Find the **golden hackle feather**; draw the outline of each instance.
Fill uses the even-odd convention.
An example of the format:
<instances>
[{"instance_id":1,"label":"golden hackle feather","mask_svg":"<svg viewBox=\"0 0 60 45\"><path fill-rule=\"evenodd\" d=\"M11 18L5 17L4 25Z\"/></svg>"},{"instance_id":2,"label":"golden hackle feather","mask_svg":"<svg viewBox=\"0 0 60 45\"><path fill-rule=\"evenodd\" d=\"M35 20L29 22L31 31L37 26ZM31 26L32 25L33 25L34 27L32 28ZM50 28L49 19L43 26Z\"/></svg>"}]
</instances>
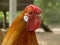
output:
<instances>
[{"instance_id":1,"label":"golden hackle feather","mask_svg":"<svg viewBox=\"0 0 60 45\"><path fill-rule=\"evenodd\" d=\"M22 15L20 15L14 20L9 28L7 33L3 40L3 41L1 45L38 45L36 37L35 32L32 32L28 31L27 27L26 29L26 23L23 19L25 12L24 10L21 14Z\"/></svg>"}]
</instances>

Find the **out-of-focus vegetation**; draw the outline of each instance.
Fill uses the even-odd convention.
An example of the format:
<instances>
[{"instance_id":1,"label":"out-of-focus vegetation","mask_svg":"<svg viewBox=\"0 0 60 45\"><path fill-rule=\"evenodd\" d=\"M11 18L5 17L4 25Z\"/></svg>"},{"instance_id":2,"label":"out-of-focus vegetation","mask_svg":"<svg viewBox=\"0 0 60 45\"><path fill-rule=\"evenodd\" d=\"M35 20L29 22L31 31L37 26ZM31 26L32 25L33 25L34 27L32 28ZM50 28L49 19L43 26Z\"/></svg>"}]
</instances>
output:
<instances>
[{"instance_id":1,"label":"out-of-focus vegetation","mask_svg":"<svg viewBox=\"0 0 60 45\"><path fill-rule=\"evenodd\" d=\"M35 4L39 6L42 10L43 11L42 16L43 14L43 20L49 24L60 24L60 19L59 21L60 17L60 0L35 0Z\"/></svg>"},{"instance_id":2,"label":"out-of-focus vegetation","mask_svg":"<svg viewBox=\"0 0 60 45\"><path fill-rule=\"evenodd\" d=\"M60 0L34 0L34 4L38 5L42 10L44 12L42 13L44 22L48 23L49 24L60 24L60 19L59 21L60 17ZM3 12L0 12L0 20L3 19ZM9 12L7 12L7 19L9 22ZM17 16L20 12L22 11L17 11Z\"/></svg>"},{"instance_id":3,"label":"out-of-focus vegetation","mask_svg":"<svg viewBox=\"0 0 60 45\"><path fill-rule=\"evenodd\" d=\"M3 14L4 13L0 12L0 23L3 19Z\"/></svg>"},{"instance_id":4,"label":"out-of-focus vegetation","mask_svg":"<svg viewBox=\"0 0 60 45\"><path fill-rule=\"evenodd\" d=\"M0 22L4 21L3 20L4 15L2 11L0 11ZM10 18L9 17L9 12L7 10L6 14L7 18L6 17L7 21L8 23ZM21 11L17 11L17 15L16 13L17 17L22 11L21 9Z\"/></svg>"}]
</instances>

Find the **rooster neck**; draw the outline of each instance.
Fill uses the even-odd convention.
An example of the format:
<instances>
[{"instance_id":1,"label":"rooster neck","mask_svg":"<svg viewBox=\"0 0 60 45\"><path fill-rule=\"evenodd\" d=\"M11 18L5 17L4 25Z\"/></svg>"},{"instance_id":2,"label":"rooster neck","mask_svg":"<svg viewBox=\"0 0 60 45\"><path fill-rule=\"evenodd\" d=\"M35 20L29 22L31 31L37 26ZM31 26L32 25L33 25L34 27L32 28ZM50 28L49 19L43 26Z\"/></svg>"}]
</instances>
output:
<instances>
[{"instance_id":1,"label":"rooster neck","mask_svg":"<svg viewBox=\"0 0 60 45\"><path fill-rule=\"evenodd\" d=\"M26 28L19 34L18 35L13 44L14 45L38 45L38 43L36 37L35 32L31 32L26 29L28 28Z\"/></svg>"},{"instance_id":2,"label":"rooster neck","mask_svg":"<svg viewBox=\"0 0 60 45\"><path fill-rule=\"evenodd\" d=\"M6 45L4 44L9 45L38 45L36 37L35 32L32 32L28 31L26 27L26 23L23 19L24 13L23 13L17 17L13 22L8 31L7 34L4 39L2 43L2 45Z\"/></svg>"}]
</instances>

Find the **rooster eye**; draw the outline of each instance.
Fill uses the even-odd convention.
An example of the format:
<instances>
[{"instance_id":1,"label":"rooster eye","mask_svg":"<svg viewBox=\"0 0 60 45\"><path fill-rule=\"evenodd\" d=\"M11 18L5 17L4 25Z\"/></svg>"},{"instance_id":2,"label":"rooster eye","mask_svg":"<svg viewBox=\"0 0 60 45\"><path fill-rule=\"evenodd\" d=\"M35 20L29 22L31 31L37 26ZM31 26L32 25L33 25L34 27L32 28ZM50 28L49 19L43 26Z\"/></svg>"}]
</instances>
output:
<instances>
[{"instance_id":1,"label":"rooster eye","mask_svg":"<svg viewBox=\"0 0 60 45\"><path fill-rule=\"evenodd\" d=\"M29 12L29 14L33 14L33 12Z\"/></svg>"}]
</instances>

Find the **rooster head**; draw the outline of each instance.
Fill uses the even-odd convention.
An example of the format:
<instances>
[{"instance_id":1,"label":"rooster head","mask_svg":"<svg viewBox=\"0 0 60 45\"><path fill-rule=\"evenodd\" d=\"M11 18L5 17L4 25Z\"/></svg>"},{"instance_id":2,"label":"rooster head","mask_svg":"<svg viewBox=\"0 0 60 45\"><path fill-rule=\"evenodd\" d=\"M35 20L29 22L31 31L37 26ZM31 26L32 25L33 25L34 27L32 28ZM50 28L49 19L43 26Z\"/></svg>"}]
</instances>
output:
<instances>
[{"instance_id":1,"label":"rooster head","mask_svg":"<svg viewBox=\"0 0 60 45\"><path fill-rule=\"evenodd\" d=\"M24 9L25 13L24 17L24 21L27 22L27 29L30 31L34 31L38 28L39 28L41 24L40 15L38 15L42 13L42 11L38 6L31 4L29 5Z\"/></svg>"}]
</instances>

